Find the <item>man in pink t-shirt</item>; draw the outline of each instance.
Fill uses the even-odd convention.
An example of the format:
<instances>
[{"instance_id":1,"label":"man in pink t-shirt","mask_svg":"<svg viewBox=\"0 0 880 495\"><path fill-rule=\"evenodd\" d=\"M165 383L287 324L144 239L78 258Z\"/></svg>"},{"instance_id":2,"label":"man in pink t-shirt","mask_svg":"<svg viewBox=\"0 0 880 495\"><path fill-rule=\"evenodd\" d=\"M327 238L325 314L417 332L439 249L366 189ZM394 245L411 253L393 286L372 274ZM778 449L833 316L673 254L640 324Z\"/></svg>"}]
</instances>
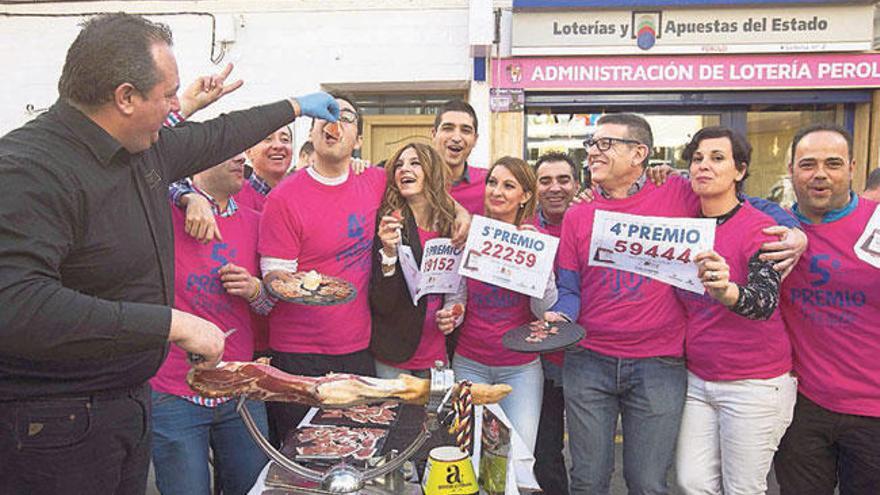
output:
<instances>
[{"instance_id":1,"label":"man in pink t-shirt","mask_svg":"<svg viewBox=\"0 0 880 495\"><path fill-rule=\"evenodd\" d=\"M879 206L874 202L857 196L851 189L854 168L852 137L847 130L832 124L817 124L798 131L793 140L789 167L797 200L793 208L803 225L810 242L804 258L784 283L781 293L781 310L789 331L794 353L794 370L798 377L798 396L793 420L782 441L775 459L775 469L782 495L832 495L837 487L841 495L878 493L880 489L880 339L880 253L876 250L880 229L867 225ZM867 228L869 236L864 242L859 240Z\"/></svg>"},{"instance_id":2,"label":"man in pink t-shirt","mask_svg":"<svg viewBox=\"0 0 880 495\"><path fill-rule=\"evenodd\" d=\"M435 149L441 156L451 172L452 183L450 194L459 204L471 214L482 214L487 169L473 167L468 164L468 159L478 139L478 121L476 113L471 105L461 100L449 100L439 109L432 130L432 143Z\"/></svg>"},{"instance_id":3,"label":"man in pink t-shirt","mask_svg":"<svg viewBox=\"0 0 880 495\"><path fill-rule=\"evenodd\" d=\"M385 186L384 170L372 167L359 175L351 173L352 151L361 145L362 122L357 106L348 98L336 95L340 107L339 134L334 133L327 121L317 119L313 122L309 137L315 148L315 164L285 179L267 199L260 227L259 250L263 275L276 271L294 272L314 270L322 274L342 278L352 283L358 292L356 298L349 303L332 306L309 306L278 302L269 317L269 344L273 357L273 365L291 373L316 376L332 372L346 372L365 375L374 375L374 362L368 350L371 324L367 296L376 214ZM309 408L296 404L268 403L270 440L277 445L284 441L288 431L296 427Z\"/></svg>"},{"instance_id":4,"label":"man in pink t-shirt","mask_svg":"<svg viewBox=\"0 0 880 495\"><path fill-rule=\"evenodd\" d=\"M534 473L543 493L568 495L568 481L563 454L564 438L564 403L562 373L563 351L542 355L544 382L541 413L535 449L535 460ZM536 163L538 209L535 218L535 224L549 234L556 237L560 237L564 215L580 187L579 168L568 155L557 152L550 152L539 157Z\"/></svg>"},{"instance_id":5,"label":"man in pink t-shirt","mask_svg":"<svg viewBox=\"0 0 880 495\"><path fill-rule=\"evenodd\" d=\"M245 156L241 153L226 161L193 177L194 191L209 202L220 226L225 230L225 240L202 244L184 233L184 213L179 209L172 209L175 263L174 307L206 319L224 330L236 329L226 338L223 361L250 361L254 348L253 317L270 311L271 305L260 280L257 250L259 214L246 206L238 205L232 196L242 189ZM206 493L210 491L208 448L213 449L215 459L235 458L235 462L222 462L214 466L228 493L243 493L249 489L266 462L266 456L252 441L231 397L218 399L199 396L190 389L185 378L191 367L183 350L173 344L162 366L150 382L152 390L152 456L158 488L164 493ZM267 431L265 408L261 402L248 402L247 407L263 434Z\"/></svg>"},{"instance_id":6,"label":"man in pink t-shirt","mask_svg":"<svg viewBox=\"0 0 880 495\"><path fill-rule=\"evenodd\" d=\"M660 187L648 180L644 170L654 142L649 122L635 114L607 114L599 119L595 133L585 141L596 200L569 209L565 215L557 260L559 300L547 318L577 320L586 330L586 336L578 348L566 352L564 371L564 395L572 461L570 493L578 495L608 494L614 465L614 440L618 417L622 417L624 477L631 493L668 493L667 474L672 462L685 397L687 377L683 353L686 318L670 286L650 278L618 270L588 266L588 256L594 211L599 209L633 214L673 217L693 217L699 213L699 201L686 180L673 176ZM793 218L786 219L791 226L798 226ZM781 208L763 205L781 214Z\"/></svg>"}]
</instances>

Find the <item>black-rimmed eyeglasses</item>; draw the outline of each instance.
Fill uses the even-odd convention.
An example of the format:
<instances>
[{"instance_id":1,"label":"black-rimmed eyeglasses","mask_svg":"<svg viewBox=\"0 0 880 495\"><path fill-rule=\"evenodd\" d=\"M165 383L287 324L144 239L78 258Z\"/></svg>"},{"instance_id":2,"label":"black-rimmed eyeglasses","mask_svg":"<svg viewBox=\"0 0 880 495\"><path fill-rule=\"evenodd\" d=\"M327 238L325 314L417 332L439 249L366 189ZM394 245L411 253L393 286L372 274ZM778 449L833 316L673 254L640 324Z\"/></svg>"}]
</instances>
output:
<instances>
[{"instance_id":1,"label":"black-rimmed eyeglasses","mask_svg":"<svg viewBox=\"0 0 880 495\"><path fill-rule=\"evenodd\" d=\"M610 137L604 137L596 139L590 138L583 141L584 148L588 150L595 145L599 151L607 151L616 143L620 143L637 145L642 143L636 140Z\"/></svg>"},{"instance_id":2,"label":"black-rimmed eyeglasses","mask_svg":"<svg viewBox=\"0 0 880 495\"><path fill-rule=\"evenodd\" d=\"M345 109L346 110L341 110L339 116L339 120L345 123L352 124L356 123L358 118L358 114L356 112Z\"/></svg>"}]
</instances>

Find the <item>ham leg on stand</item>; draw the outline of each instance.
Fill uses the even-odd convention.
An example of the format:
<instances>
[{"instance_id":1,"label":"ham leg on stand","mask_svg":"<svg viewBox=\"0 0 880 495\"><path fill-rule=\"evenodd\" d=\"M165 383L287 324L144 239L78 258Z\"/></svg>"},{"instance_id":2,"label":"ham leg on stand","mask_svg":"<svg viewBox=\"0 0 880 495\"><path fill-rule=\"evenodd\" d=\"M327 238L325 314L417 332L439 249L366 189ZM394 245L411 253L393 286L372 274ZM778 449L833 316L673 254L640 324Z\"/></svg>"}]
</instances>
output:
<instances>
[{"instance_id":1,"label":"ham leg on stand","mask_svg":"<svg viewBox=\"0 0 880 495\"><path fill-rule=\"evenodd\" d=\"M193 390L204 397L222 397L243 395L252 400L290 402L319 407L345 407L358 404L394 399L413 404L426 404L429 397L430 381L402 374L396 379L381 379L349 374L330 374L319 377L312 377L288 374L270 365L268 359L260 359L254 362L226 362L213 369L191 369L186 379ZM504 384L492 385L472 384L470 390L474 405L497 403L511 392L511 387Z\"/></svg>"}]
</instances>

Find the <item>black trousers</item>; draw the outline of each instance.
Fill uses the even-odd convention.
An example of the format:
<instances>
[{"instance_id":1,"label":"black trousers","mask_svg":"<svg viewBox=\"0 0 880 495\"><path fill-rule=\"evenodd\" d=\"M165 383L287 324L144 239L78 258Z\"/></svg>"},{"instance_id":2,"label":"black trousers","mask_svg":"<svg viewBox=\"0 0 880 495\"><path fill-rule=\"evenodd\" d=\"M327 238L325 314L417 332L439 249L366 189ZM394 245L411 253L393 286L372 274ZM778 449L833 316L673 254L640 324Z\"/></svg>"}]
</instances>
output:
<instances>
[{"instance_id":1,"label":"black trousers","mask_svg":"<svg viewBox=\"0 0 880 495\"><path fill-rule=\"evenodd\" d=\"M288 373L309 376L321 376L330 372L349 373L367 376L375 376L375 365L373 357L367 349L348 354L338 355L331 355L300 353L289 353L272 351L272 365ZM291 430L295 429L311 407L294 403L266 402L269 432L269 442L278 449Z\"/></svg>"},{"instance_id":2,"label":"black trousers","mask_svg":"<svg viewBox=\"0 0 880 495\"><path fill-rule=\"evenodd\" d=\"M49 398L36 400L0 402L0 490L4 495L107 494L131 495L145 494L150 456L150 398L148 385L144 384L132 390L70 398Z\"/></svg>"},{"instance_id":3,"label":"black trousers","mask_svg":"<svg viewBox=\"0 0 880 495\"><path fill-rule=\"evenodd\" d=\"M774 461L776 475L781 495L833 495L838 482L840 495L875 495L880 493L880 418L837 413L824 408L799 393L795 408L793 420L782 440Z\"/></svg>"},{"instance_id":4,"label":"black trousers","mask_svg":"<svg viewBox=\"0 0 880 495\"><path fill-rule=\"evenodd\" d=\"M568 477L563 455L564 439L564 411L565 405L564 401L563 388L551 380L544 380L543 399L535 450L534 474L543 492L549 495L565 495L569 494Z\"/></svg>"}]
</instances>

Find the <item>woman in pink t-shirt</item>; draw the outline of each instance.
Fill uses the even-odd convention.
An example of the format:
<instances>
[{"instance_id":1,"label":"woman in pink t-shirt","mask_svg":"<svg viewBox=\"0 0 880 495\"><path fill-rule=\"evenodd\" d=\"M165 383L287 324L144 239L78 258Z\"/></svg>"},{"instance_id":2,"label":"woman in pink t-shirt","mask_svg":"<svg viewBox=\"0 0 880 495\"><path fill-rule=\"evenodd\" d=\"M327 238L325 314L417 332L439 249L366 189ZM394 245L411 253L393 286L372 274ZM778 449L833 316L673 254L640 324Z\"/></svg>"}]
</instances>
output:
<instances>
[{"instance_id":1,"label":"woman in pink t-shirt","mask_svg":"<svg viewBox=\"0 0 880 495\"><path fill-rule=\"evenodd\" d=\"M436 316L444 304L444 295L430 294L423 296L415 306L398 260L399 246L404 245L411 249L416 263L420 266L424 245L428 240L440 237L451 237L455 213L454 202L447 190L449 172L438 153L430 146L419 143L411 143L398 150L386 163L386 189L377 213L377 233L373 245L378 247L378 252L373 256L369 294L372 323L370 349L376 360L377 375L381 378L395 378L402 373L426 377L436 361L447 362L445 335L453 330L452 323L440 328ZM450 298L446 303L448 313L454 303ZM463 305L459 305L458 317L460 321Z\"/></svg>"},{"instance_id":2,"label":"woman in pink t-shirt","mask_svg":"<svg viewBox=\"0 0 880 495\"><path fill-rule=\"evenodd\" d=\"M468 314L460 328L453 363L456 378L491 384L506 383L514 390L499 404L530 451L534 451L541 408L543 387L543 372L538 354L512 352L502 346L502 337L507 331L532 321L556 302L555 278L551 275L543 298L535 298L472 279L466 279L467 304ZM535 212L537 183L534 170L523 160L511 157L503 157L495 162L488 172L484 200L485 215L490 218L515 225L523 229L536 229L529 222Z\"/></svg>"},{"instance_id":3,"label":"woman in pink t-shirt","mask_svg":"<svg viewBox=\"0 0 880 495\"><path fill-rule=\"evenodd\" d=\"M778 307L780 274L773 269L772 262L760 260L760 246L769 239L761 231L777 222L739 198L747 172L752 148L742 136L725 127L708 127L699 131L685 148L683 158L690 163L691 186L700 199L702 217L716 219L715 249L695 256L698 272L706 292L701 295L682 290L675 290L687 313L686 347L688 387L677 447L677 481L685 493L766 493L766 479L776 448L791 420L796 394L796 383L790 372L792 365L790 345Z\"/></svg>"}]
</instances>

